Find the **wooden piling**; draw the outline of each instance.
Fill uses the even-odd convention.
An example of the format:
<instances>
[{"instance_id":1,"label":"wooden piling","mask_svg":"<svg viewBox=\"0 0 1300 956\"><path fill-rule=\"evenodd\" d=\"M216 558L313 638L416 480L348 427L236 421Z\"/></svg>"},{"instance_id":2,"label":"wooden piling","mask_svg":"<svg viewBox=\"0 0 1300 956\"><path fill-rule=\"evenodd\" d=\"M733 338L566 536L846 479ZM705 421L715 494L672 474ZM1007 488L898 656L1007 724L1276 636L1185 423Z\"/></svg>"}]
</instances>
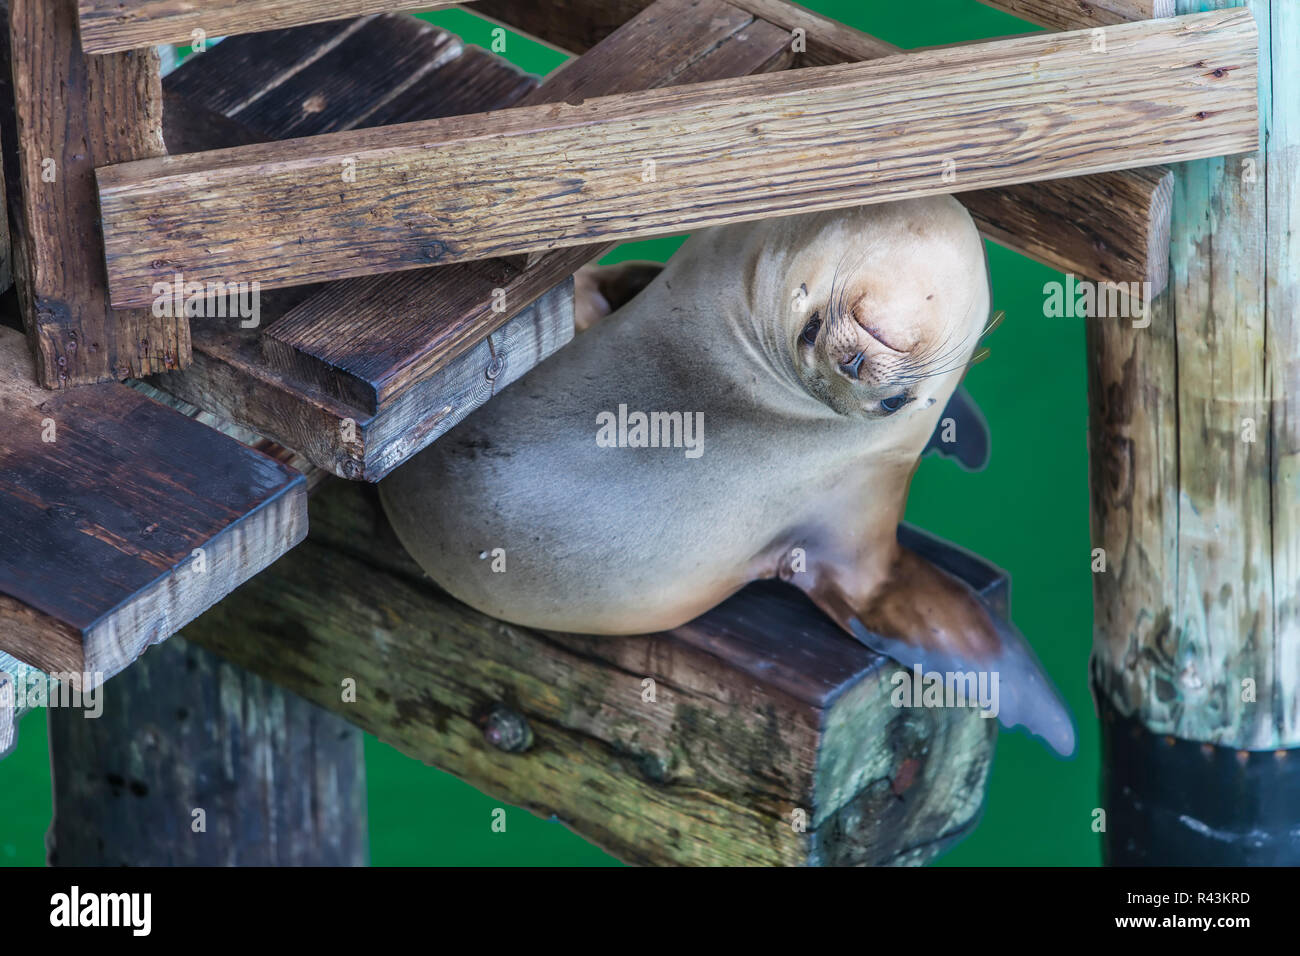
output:
<instances>
[{"instance_id":1,"label":"wooden piling","mask_svg":"<svg viewBox=\"0 0 1300 956\"><path fill-rule=\"evenodd\" d=\"M1260 31L1261 148L1254 153L1185 164L1177 169L1172 220L1170 288L1155 303L1148 326L1130 319L1094 318L1088 324L1093 547L1104 550L1105 570L1095 573L1095 683L1102 713L1109 813L1104 854L1110 863L1300 863L1300 842L1284 838L1300 821L1294 766L1300 759L1300 323L1300 99L1300 10L1289 0L1249 0ZM1201 816L1200 796L1228 792L1240 811L1213 822ZM1228 791L1221 767L1251 766ZM1179 0L1179 14L1204 7L1200 0Z\"/></svg>"},{"instance_id":2,"label":"wooden piling","mask_svg":"<svg viewBox=\"0 0 1300 956\"><path fill-rule=\"evenodd\" d=\"M177 638L152 648L139 662L101 689L102 715L91 719L84 710L51 708L49 718L55 809L48 842L51 866L288 866L360 866L369 862L362 732L333 714Z\"/></svg>"}]
</instances>

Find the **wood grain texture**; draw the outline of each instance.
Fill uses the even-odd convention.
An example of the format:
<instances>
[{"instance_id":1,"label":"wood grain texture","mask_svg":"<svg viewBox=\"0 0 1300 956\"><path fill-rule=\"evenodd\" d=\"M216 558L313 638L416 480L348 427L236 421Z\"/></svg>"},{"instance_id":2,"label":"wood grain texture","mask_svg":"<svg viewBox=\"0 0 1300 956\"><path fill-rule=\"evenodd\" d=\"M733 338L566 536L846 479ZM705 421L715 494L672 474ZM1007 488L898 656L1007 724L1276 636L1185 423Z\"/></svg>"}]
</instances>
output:
<instances>
[{"instance_id":1,"label":"wood grain texture","mask_svg":"<svg viewBox=\"0 0 1300 956\"><path fill-rule=\"evenodd\" d=\"M545 817L553 814L581 835L631 863L720 865L921 863L964 834L977 818L987 780L996 723L965 709L898 709L890 704L892 665L847 637L796 592L780 584L754 587L679 631L645 638L608 639L527 631L481 616L433 588L395 540L370 487L332 482L312 498L312 538L299 550L187 628L185 637L335 712L414 757L456 774L486 792ZM999 593L996 572L979 562L973 585ZM344 674L357 680L357 701L341 703L339 682ZM806 813L806 833L792 827L795 810ZM646 678L654 681L654 701L643 699Z\"/></svg>"},{"instance_id":2,"label":"wood grain texture","mask_svg":"<svg viewBox=\"0 0 1300 956\"><path fill-rule=\"evenodd\" d=\"M268 326L262 345L269 364L375 414L430 378L545 291L609 249L610 245L566 249L514 261L500 259L333 283ZM784 33L718 0L660 0L577 60L552 74L541 88L526 92L512 85L494 106L538 104L725 78L781 68L790 61ZM459 86L443 82L444 66L432 75L438 86L416 102L423 115L382 110L368 116L365 124L431 118L486 107L453 93ZM474 69L473 82L486 96L509 68L484 54Z\"/></svg>"},{"instance_id":3,"label":"wood grain texture","mask_svg":"<svg viewBox=\"0 0 1300 956\"><path fill-rule=\"evenodd\" d=\"M1256 26L1247 13L1225 11L1113 27L1105 55L1090 51L1087 33L1008 40L867 62L701 84L390 127L125 164L98 170L110 285L116 305L132 306L148 299L153 282L178 270L194 281L259 281L268 288L473 259L641 237L729 222L954 191L942 174L947 157L967 188L981 188L1238 152L1257 145ZM355 160L358 189L340 181L340 163Z\"/></svg>"},{"instance_id":4,"label":"wood grain texture","mask_svg":"<svg viewBox=\"0 0 1300 956\"><path fill-rule=\"evenodd\" d=\"M1095 680L1117 710L1156 733L1247 749L1294 747L1300 743L1300 424L1296 395L1300 377L1296 308L1300 286L1300 243L1296 230L1296 177L1300 169L1300 60L1294 40L1300 22L1293 4L1253 0L1248 5L1261 30L1261 113L1268 134L1262 149L1244 157L1187 164L1175 172L1170 291L1157 301L1150 329L1099 319L1089 323L1093 544L1107 552L1109 571L1095 576Z\"/></svg>"},{"instance_id":5,"label":"wood grain texture","mask_svg":"<svg viewBox=\"0 0 1300 956\"><path fill-rule=\"evenodd\" d=\"M785 0L728 0L734 5L792 34L796 30L802 30L804 50L796 56L796 67L830 65L874 59L900 52L899 48L875 37Z\"/></svg>"},{"instance_id":6,"label":"wood grain texture","mask_svg":"<svg viewBox=\"0 0 1300 956\"><path fill-rule=\"evenodd\" d=\"M0 162L0 292L7 291L13 282L13 255L8 210L8 197L5 175L4 163ZM4 155L8 148L4 145L5 123L0 122L0 155ZM11 88L8 83L0 81L0 97L4 97ZM6 73L4 59L0 56L0 74ZM0 4L0 16L5 14L4 8ZM5 111L0 108L0 115Z\"/></svg>"},{"instance_id":7,"label":"wood grain texture","mask_svg":"<svg viewBox=\"0 0 1300 956\"><path fill-rule=\"evenodd\" d=\"M127 386L115 384L50 393L33 383L31 363L20 334L0 327L0 560L0 650L44 671L91 673L96 681L118 673L151 644L162 640L300 541L306 534L305 484L302 475L153 402Z\"/></svg>"},{"instance_id":8,"label":"wood grain texture","mask_svg":"<svg viewBox=\"0 0 1300 956\"><path fill-rule=\"evenodd\" d=\"M197 29L207 38L266 31L386 12L425 10L456 5L452 0L277 0L204 0L200 4L188 0L75 0L79 11L82 47L86 53L102 54L167 44L191 42Z\"/></svg>"},{"instance_id":9,"label":"wood grain texture","mask_svg":"<svg viewBox=\"0 0 1300 956\"><path fill-rule=\"evenodd\" d=\"M1149 283L1152 296L1163 290L1168 278L1168 235L1172 178L1164 168L1119 171L958 194L987 237L1060 271L1102 282ZM731 5L787 32L802 28L804 50L794 55L794 67L829 65L877 59L906 52L899 47L784 0L729 0ZM512 5L495 13L525 32L542 33L549 42L564 44L568 24L549 15L547 6ZM599 22L599 12L584 12L588 21Z\"/></svg>"},{"instance_id":10,"label":"wood grain texture","mask_svg":"<svg viewBox=\"0 0 1300 956\"><path fill-rule=\"evenodd\" d=\"M16 281L41 383L50 388L115 380L185 366L191 357L186 317L156 317L148 310L114 311L108 305L94 176L96 166L162 155L162 107L157 55L152 50L97 58L81 55L77 33L75 0L10 0L5 61L11 65L13 99L6 97L0 136L16 145L8 172L10 212L15 223Z\"/></svg>"},{"instance_id":11,"label":"wood grain texture","mask_svg":"<svg viewBox=\"0 0 1300 956\"><path fill-rule=\"evenodd\" d=\"M565 51L583 54L651 6L654 0L550 0L534 3L515 0L478 0L472 8L474 13L489 17Z\"/></svg>"},{"instance_id":12,"label":"wood grain texture","mask_svg":"<svg viewBox=\"0 0 1300 956\"><path fill-rule=\"evenodd\" d=\"M328 473L355 480L375 482L451 428L500 389L508 386L571 340L573 333L572 283L559 279L560 284L427 380L373 414L267 367L256 331L202 324L195 325L195 362L188 370L152 379L151 383L188 403L246 427L294 450Z\"/></svg>"},{"instance_id":13,"label":"wood grain texture","mask_svg":"<svg viewBox=\"0 0 1300 956\"><path fill-rule=\"evenodd\" d=\"M200 59L193 59L168 77L167 143L173 152L200 150L210 145L271 140L291 123L298 131L378 124L478 110L516 100L536 84L502 61L407 16L382 16L349 24L307 28L227 40ZM381 407L353 403L346 389L322 387L286 369L271 368L262 354L261 334L208 322L195 322L196 362L192 369L154 381L173 395L284 444L330 474L374 482L460 421L464 416L569 341L573 333L571 273L554 269L541 273L551 291L485 337L480 337L431 375ZM400 317L410 312L412 322L427 322L431 302L443 308L464 287L452 284L439 293L414 281L416 273L312 289L297 289L263 296L263 317L274 329L278 317L304 301L315 301L321 315L335 314L341 328L355 314ZM394 90L375 89L365 77L396 58L410 64L413 76ZM490 281L473 302L490 311L494 284ZM227 117L206 108L207 103L219 104L233 115ZM277 56L276 50L293 50L297 58ZM411 49L421 51L423 62L409 55ZM258 65L275 61L273 71Z\"/></svg>"},{"instance_id":14,"label":"wood grain texture","mask_svg":"<svg viewBox=\"0 0 1300 956\"><path fill-rule=\"evenodd\" d=\"M968 208L984 236L1058 270L1098 282L1149 283L1150 297L1158 296L1167 286L1169 274L1169 245L1174 173L1167 167L1159 166L960 193L956 197Z\"/></svg>"},{"instance_id":15,"label":"wood grain texture","mask_svg":"<svg viewBox=\"0 0 1300 956\"><path fill-rule=\"evenodd\" d=\"M180 639L155 647L102 690L102 713L95 720L74 709L50 709L49 720L54 812L47 845L50 866L364 866L369 862L362 732L341 719Z\"/></svg>"},{"instance_id":16,"label":"wood grain texture","mask_svg":"<svg viewBox=\"0 0 1300 956\"><path fill-rule=\"evenodd\" d=\"M1125 22L1174 16L1176 0L979 0L984 4L1027 21L1056 30L1073 30L1104 27Z\"/></svg>"}]
</instances>

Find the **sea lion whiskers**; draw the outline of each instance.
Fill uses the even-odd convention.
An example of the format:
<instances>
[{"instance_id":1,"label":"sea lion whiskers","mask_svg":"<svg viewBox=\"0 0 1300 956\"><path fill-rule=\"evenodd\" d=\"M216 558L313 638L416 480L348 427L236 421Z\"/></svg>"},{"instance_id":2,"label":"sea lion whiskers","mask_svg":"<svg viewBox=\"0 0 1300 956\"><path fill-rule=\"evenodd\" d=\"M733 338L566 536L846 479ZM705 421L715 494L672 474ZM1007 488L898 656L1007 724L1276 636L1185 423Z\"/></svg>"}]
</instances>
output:
<instances>
[{"instance_id":1,"label":"sea lion whiskers","mask_svg":"<svg viewBox=\"0 0 1300 956\"><path fill-rule=\"evenodd\" d=\"M959 368L964 364L968 367L978 363L984 356L977 351L967 360L951 364L944 368L934 369L933 366L946 361L955 354L960 354L966 351L970 335L964 337L941 354L933 358L923 358L917 361L912 368L913 374L906 377L905 382L910 383L939 375L946 374ZM998 310L980 332L975 335L977 345L984 338L999 327L1005 318L1005 311Z\"/></svg>"}]
</instances>

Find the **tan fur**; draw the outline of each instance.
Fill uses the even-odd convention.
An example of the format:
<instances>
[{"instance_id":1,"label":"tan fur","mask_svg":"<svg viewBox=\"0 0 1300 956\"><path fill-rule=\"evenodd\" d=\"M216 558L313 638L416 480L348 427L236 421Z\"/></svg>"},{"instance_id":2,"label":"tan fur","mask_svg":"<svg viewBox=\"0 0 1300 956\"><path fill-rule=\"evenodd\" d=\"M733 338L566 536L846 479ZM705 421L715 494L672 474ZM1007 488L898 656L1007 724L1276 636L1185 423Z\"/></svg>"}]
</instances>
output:
<instances>
[{"instance_id":1,"label":"tan fur","mask_svg":"<svg viewBox=\"0 0 1300 956\"><path fill-rule=\"evenodd\" d=\"M679 625L717 603L755 577L779 574L783 555L802 543L855 603L875 592L896 552L893 537L914 465L975 346L990 309L984 255L975 227L959 203L943 197L711 229L694 235L648 288L383 482L381 493L399 537L430 575L453 595L488 613L523 625L597 633L638 633ZM704 412L704 454L692 460L675 448L601 448L596 445L597 415L622 403L632 411ZM901 390L895 376L912 352L944 351L943 373L911 381L911 402L891 415L879 403ZM826 326L814 349L797 341L809 317L819 311ZM848 378L836 364L858 350L866 353L859 381ZM492 572L492 553L504 548L506 572ZM844 309L830 300L833 282Z\"/></svg>"}]
</instances>

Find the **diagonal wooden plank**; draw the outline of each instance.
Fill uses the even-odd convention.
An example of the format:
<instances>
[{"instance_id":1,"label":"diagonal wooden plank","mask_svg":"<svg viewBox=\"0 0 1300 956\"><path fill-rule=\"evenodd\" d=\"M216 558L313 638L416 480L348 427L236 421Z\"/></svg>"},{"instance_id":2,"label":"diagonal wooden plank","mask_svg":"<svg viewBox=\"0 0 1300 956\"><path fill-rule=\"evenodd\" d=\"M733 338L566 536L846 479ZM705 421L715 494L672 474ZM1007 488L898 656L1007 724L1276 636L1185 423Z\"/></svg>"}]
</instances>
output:
<instances>
[{"instance_id":1,"label":"diagonal wooden plank","mask_svg":"<svg viewBox=\"0 0 1300 956\"><path fill-rule=\"evenodd\" d=\"M1118 171L958 194L986 236L1055 269L1100 282L1133 284L1155 296L1164 289L1168 276L1168 242L1173 174L1163 168ZM785 0L728 0L737 7L770 24L790 32L792 46L797 35L799 52L793 57L795 67L820 66L871 60L906 52L901 48ZM613 11L590 0L569 0L560 14L550 5L518 5L505 0L482 0L475 12L488 10L517 29L536 34L553 43L592 43L600 38ZM618 10L624 16L633 7L644 7L649 0L628 0ZM585 24L590 33L579 37L574 35L572 23Z\"/></svg>"},{"instance_id":2,"label":"diagonal wooden plank","mask_svg":"<svg viewBox=\"0 0 1300 956\"><path fill-rule=\"evenodd\" d=\"M33 383L31 361L19 332L0 327L0 633L0 650L41 671L76 674L81 683L96 684L126 667L151 644L162 640L298 543L306 534L305 480L299 473L142 396L137 390L116 383L50 393Z\"/></svg>"},{"instance_id":3,"label":"diagonal wooden plank","mask_svg":"<svg viewBox=\"0 0 1300 956\"><path fill-rule=\"evenodd\" d=\"M162 106L157 55L152 51L89 58L80 53L74 0L8 0L8 29L2 31L7 52L1 59L11 67L13 93L0 96L5 105L1 135L12 148L6 154L9 210L16 227L13 235L17 266L14 276L41 383L50 388L115 380L183 366L191 360L188 322L184 316L155 316L149 310L113 311L108 304L93 167L162 154Z\"/></svg>"},{"instance_id":4,"label":"diagonal wooden plank","mask_svg":"<svg viewBox=\"0 0 1300 956\"><path fill-rule=\"evenodd\" d=\"M550 0L544 3L520 3L515 0L478 0L472 8L473 12L495 20L567 52L583 54L654 4L655 0Z\"/></svg>"},{"instance_id":5,"label":"diagonal wooden plank","mask_svg":"<svg viewBox=\"0 0 1300 956\"><path fill-rule=\"evenodd\" d=\"M499 59L407 16L376 17L351 62L337 60L344 48L311 28L229 39L201 59L193 59L168 77L167 143L174 152L274 139L282 125L304 114L314 123L345 129L356 123L379 124L487 109L512 102L535 87L535 82ZM572 292L567 273L552 278L548 293L424 381L374 413L291 375L268 368L258 345L259 331L206 321L195 321L195 366L184 372L159 378L156 383L174 395L283 443L333 475L375 481L462 419L467 414L567 342L573 334ZM378 91L362 76L346 89L333 79L333 94L324 98L312 70L319 64L325 76L336 77L379 71L413 47L424 50L431 68L416 65L417 78L396 91ZM302 50L302 57L274 75L258 74L254 66L281 48ZM262 316L271 321L312 289L262 296ZM204 108L207 102L223 103L237 115L236 120ZM360 29L359 24L334 25L330 29L352 37ZM431 299L423 298L415 306L420 316L427 313ZM185 98L172 95L175 89L189 92Z\"/></svg>"},{"instance_id":6,"label":"diagonal wooden plank","mask_svg":"<svg viewBox=\"0 0 1300 956\"><path fill-rule=\"evenodd\" d=\"M457 0L283 0L203 0L202 4L188 0L77 0L83 49L88 53L102 54L164 44L192 42L197 30L205 38L273 30L387 12L424 10L453 6Z\"/></svg>"},{"instance_id":7,"label":"diagonal wooden plank","mask_svg":"<svg viewBox=\"0 0 1300 956\"><path fill-rule=\"evenodd\" d=\"M702 84L391 127L119 165L98 171L110 289L118 306L148 304L153 283L180 270L192 282L257 281L269 288L481 258L635 238L789 213L956 191L943 172L951 162L967 188L983 188L1231 153L1254 148L1258 137L1256 90L1257 30L1248 12L1231 10L1109 27L1106 53L1092 51L1087 32L1013 39L868 62ZM357 189L341 188L340 165L358 168Z\"/></svg>"},{"instance_id":8,"label":"diagonal wooden plank","mask_svg":"<svg viewBox=\"0 0 1300 956\"><path fill-rule=\"evenodd\" d=\"M1053 29L1069 30L1104 27L1124 22L1174 16L1176 0L979 0L984 4L1025 20Z\"/></svg>"},{"instance_id":9,"label":"diagonal wooden plank","mask_svg":"<svg viewBox=\"0 0 1300 956\"><path fill-rule=\"evenodd\" d=\"M272 366L375 413L441 370L548 289L608 250L607 246L563 250L535 257L530 262L498 260L332 283L267 327L262 349ZM744 75L784 67L789 57L785 34L718 0L661 0L589 52L552 75L542 87L518 102L527 105ZM443 83L437 96L418 101L424 116L384 113L384 122L428 117L429 103L438 102L439 116L452 114L446 106L473 107L467 100L447 101L452 85Z\"/></svg>"}]
</instances>

